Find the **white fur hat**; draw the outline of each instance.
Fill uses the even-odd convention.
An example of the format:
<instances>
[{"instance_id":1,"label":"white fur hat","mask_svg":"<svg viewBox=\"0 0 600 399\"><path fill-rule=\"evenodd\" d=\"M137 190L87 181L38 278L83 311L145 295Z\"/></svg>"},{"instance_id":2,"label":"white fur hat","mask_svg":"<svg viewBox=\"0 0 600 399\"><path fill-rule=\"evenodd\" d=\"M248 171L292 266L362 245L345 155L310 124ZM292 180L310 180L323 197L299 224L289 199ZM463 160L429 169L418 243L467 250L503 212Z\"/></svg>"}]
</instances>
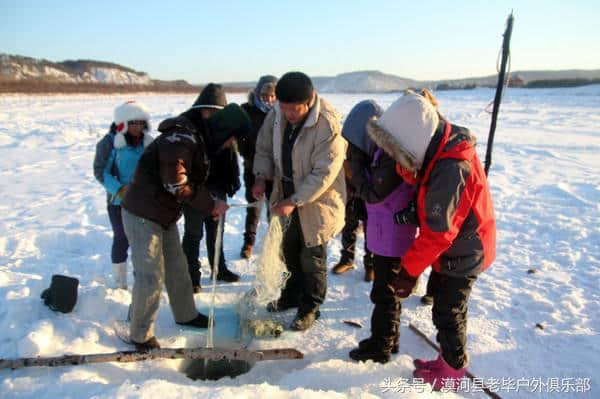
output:
<instances>
[{"instance_id":1,"label":"white fur hat","mask_svg":"<svg viewBox=\"0 0 600 399\"><path fill-rule=\"evenodd\" d=\"M409 91L393 103L389 107L378 120L373 120L367 123L367 131L372 140L405 168L417 172L422 166L427 148L433 134L439 125L439 117L435 108L426 98L413 92Z\"/></svg>"},{"instance_id":2,"label":"white fur hat","mask_svg":"<svg viewBox=\"0 0 600 399\"><path fill-rule=\"evenodd\" d=\"M116 148L120 148L126 145L124 135L128 130L128 121L141 120L146 121L146 126L144 130L144 147L149 143L147 138L151 140L151 137L146 133L150 131L150 117L149 113L144 105L133 100L130 100L116 107L114 111L114 122L116 126L117 134L115 138L114 145Z\"/></svg>"}]
</instances>

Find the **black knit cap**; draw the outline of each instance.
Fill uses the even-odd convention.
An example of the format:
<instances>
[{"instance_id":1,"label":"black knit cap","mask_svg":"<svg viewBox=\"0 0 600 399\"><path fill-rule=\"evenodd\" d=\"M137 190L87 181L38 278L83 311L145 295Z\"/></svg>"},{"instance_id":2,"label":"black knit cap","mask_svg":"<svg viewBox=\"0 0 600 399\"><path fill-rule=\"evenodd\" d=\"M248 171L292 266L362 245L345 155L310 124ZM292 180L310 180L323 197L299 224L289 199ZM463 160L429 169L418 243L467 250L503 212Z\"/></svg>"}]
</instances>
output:
<instances>
[{"instance_id":1,"label":"black knit cap","mask_svg":"<svg viewBox=\"0 0 600 399\"><path fill-rule=\"evenodd\" d=\"M210 127L210 140L214 150L220 148L231 136L235 136L238 141L245 141L251 129L251 122L247 114L242 107L234 103L230 103L221 110L214 113L208 120Z\"/></svg>"},{"instance_id":2,"label":"black knit cap","mask_svg":"<svg viewBox=\"0 0 600 399\"><path fill-rule=\"evenodd\" d=\"M301 72L288 72L281 77L277 83L275 90L277 98L280 102L287 103L304 103L308 102L312 99L314 91L311 79L305 74Z\"/></svg>"},{"instance_id":3,"label":"black knit cap","mask_svg":"<svg viewBox=\"0 0 600 399\"><path fill-rule=\"evenodd\" d=\"M211 108L220 109L224 108L227 104L226 98L225 91L222 85L213 83L209 83L209 84L205 86L193 104L191 108Z\"/></svg>"}]
</instances>

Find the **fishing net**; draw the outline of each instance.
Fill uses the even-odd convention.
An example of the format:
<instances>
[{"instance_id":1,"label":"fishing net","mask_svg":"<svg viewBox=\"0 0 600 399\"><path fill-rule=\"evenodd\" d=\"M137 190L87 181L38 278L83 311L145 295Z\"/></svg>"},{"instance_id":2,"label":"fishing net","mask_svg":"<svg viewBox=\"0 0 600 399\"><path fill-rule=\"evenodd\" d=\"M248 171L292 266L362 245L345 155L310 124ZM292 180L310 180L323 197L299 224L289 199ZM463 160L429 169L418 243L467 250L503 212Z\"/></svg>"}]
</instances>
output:
<instances>
[{"instance_id":1,"label":"fishing net","mask_svg":"<svg viewBox=\"0 0 600 399\"><path fill-rule=\"evenodd\" d=\"M251 289L245 293L235 307L234 311L224 312L222 316L234 316L239 334L233 341L226 344L231 347L247 346L253 337L278 336L283 332L283 326L272 318L272 314L266 311L267 304L278 299L289 275L281 254L281 248L284 226L288 219L272 216L257 264L256 278ZM195 379L216 379L226 376L233 377L246 372L253 366L249 363L241 360L223 358L218 360L203 359L186 362L181 367L189 377ZM216 277L217 273L213 267L210 301L208 330L206 344L206 348L214 348ZM221 216L219 220L215 245L215 252L214 265L218 264L221 245L221 234L225 219ZM232 327L221 318L217 326L226 329ZM223 334L217 334L221 341L219 345L224 345ZM249 204L244 207L257 205ZM230 317L225 321L232 321Z\"/></svg>"},{"instance_id":2,"label":"fishing net","mask_svg":"<svg viewBox=\"0 0 600 399\"><path fill-rule=\"evenodd\" d=\"M268 303L275 301L280 297L281 291L290 275L285 265L281 252L283 233L287 219L276 216L272 216L269 224L269 228L263 243L261 251L256 262L257 267L255 280L251 289L245 293L238 303L237 308L240 318L242 336L277 336L283 331L283 327L272 316L266 309Z\"/></svg>"}]
</instances>

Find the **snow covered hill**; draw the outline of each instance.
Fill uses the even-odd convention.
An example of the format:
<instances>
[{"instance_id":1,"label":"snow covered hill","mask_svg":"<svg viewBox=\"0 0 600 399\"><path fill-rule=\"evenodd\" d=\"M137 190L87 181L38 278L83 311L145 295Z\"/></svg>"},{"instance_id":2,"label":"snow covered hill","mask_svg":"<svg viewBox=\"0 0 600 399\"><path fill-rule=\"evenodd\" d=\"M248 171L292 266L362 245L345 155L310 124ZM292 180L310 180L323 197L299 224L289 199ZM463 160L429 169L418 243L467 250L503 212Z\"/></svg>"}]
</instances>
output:
<instances>
[{"instance_id":1,"label":"snow covered hill","mask_svg":"<svg viewBox=\"0 0 600 399\"><path fill-rule=\"evenodd\" d=\"M600 244L600 85L569 89L510 89L506 94L499 119L490 178L498 225L498 254L496 262L476 281L469 305L468 347L471 357L470 371L504 398L596 398L600 396ZM125 318L131 291L111 289L110 231L103 188L93 179L92 166L95 144L108 128L114 107L132 97L149 105L153 125L190 107L196 94L182 95L104 95L0 96L0 318L0 358L61 355L67 353L99 353L130 349L113 334L112 320ZM213 381L190 380L180 371L182 361L168 360L126 364L112 363L78 366L0 370L0 398L6 398L293 398L485 398L477 384L467 384L457 393L433 393L412 379L412 358L435 355L407 326L410 321L434 339L430 310L417 301L426 288L423 278L416 296L409 297L403 305L400 351L388 365L351 362L347 352L369 334L370 285L362 281L362 237L358 240L357 269L339 277L329 274L327 298L316 326L304 333L286 332L279 339L255 339L250 348L295 347L306 354L303 360L259 362L245 375ZM470 128L478 137L480 157L484 154L490 115L484 111L494 94L490 89L438 92L441 111L453 122ZM238 257L244 225L244 211L233 207L227 214L224 243L226 259L232 269L243 276L238 284L218 284L216 300L220 309L231 305L252 285L256 257L248 263ZM72 314L55 313L44 306L39 296L55 273L80 278L79 300ZM180 330L173 320L164 292L155 331L164 347L202 346L205 336ZM385 108L396 98L396 94L324 94L343 115L358 101L372 97ZM338 237L329 243L329 269L338 261L341 245ZM202 243L203 287L209 286L206 252ZM207 309L209 289L195 296L198 308ZM357 320L364 328L349 327L342 320ZM244 102L245 94L228 96L230 101ZM244 202L243 187L231 202ZM280 317L286 325L294 316L289 311ZM258 249L267 226L261 223Z\"/></svg>"},{"instance_id":2,"label":"snow covered hill","mask_svg":"<svg viewBox=\"0 0 600 399\"><path fill-rule=\"evenodd\" d=\"M400 91L412 87L419 87L417 81L383 73L378 71L358 71L354 72L340 74L332 78L315 78L315 86L320 92L341 93L375 93L396 91Z\"/></svg>"},{"instance_id":3,"label":"snow covered hill","mask_svg":"<svg viewBox=\"0 0 600 399\"><path fill-rule=\"evenodd\" d=\"M35 59L27 57L13 56L5 54L0 54L0 79L7 81L24 81L32 79L54 82L77 83L90 83L124 85L151 85L152 81L146 73L135 71L116 64L93 61L67 61L59 63L55 63L45 60Z\"/></svg>"}]
</instances>

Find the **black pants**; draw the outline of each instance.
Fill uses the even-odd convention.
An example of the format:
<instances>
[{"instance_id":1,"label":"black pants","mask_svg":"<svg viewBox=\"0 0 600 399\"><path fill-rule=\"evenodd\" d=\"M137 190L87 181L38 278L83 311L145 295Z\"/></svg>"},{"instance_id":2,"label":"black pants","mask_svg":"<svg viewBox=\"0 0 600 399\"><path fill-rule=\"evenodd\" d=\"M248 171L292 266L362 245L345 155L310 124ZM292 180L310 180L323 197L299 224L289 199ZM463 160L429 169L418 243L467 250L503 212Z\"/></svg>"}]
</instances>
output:
<instances>
[{"instance_id":1,"label":"black pants","mask_svg":"<svg viewBox=\"0 0 600 399\"><path fill-rule=\"evenodd\" d=\"M476 277L451 277L436 272L432 270L431 275L429 280L434 300L432 311L432 316L433 322L438 331L437 336L437 341L439 342L444 360L451 366L456 369L464 367L467 363L466 343L467 329L467 303Z\"/></svg>"},{"instance_id":2,"label":"black pants","mask_svg":"<svg viewBox=\"0 0 600 399\"><path fill-rule=\"evenodd\" d=\"M357 238L357 232L361 221L363 222L364 238L364 246L365 254L363 260L365 267L372 267L372 255L367 248L367 236L366 232L367 218L366 208L363 200L357 197L350 197L346 204L345 215L345 224L343 229L341 238L342 246L341 257L340 262L345 263L350 263L354 261L355 255L355 246Z\"/></svg>"},{"instance_id":3,"label":"black pants","mask_svg":"<svg viewBox=\"0 0 600 399\"><path fill-rule=\"evenodd\" d=\"M324 301L327 289L326 254L327 243L312 247L306 247L297 210L292 213L289 225L285 231L282 244L284 257L287 268L291 275L282 291L281 300L289 304L298 305L300 313L315 312Z\"/></svg>"},{"instance_id":4,"label":"black pants","mask_svg":"<svg viewBox=\"0 0 600 399\"><path fill-rule=\"evenodd\" d=\"M262 206L260 208L252 207L246 209L245 229L244 236L244 244L254 245L256 237L256 233L260 218ZM251 170L244 169L244 175L243 175L245 187L245 198L248 203L252 203L257 200L252 195L252 188L255 182L255 178ZM265 196L268 202L272 189L273 185L271 181L266 181L266 185ZM269 209L267 205L267 219L269 219Z\"/></svg>"},{"instance_id":5,"label":"black pants","mask_svg":"<svg viewBox=\"0 0 600 399\"><path fill-rule=\"evenodd\" d=\"M111 257L112 263L121 263L127 261L127 252L129 247L128 240L125 234L121 214L121 207L118 205L108 205L107 208L109 218L113 232L113 240L111 250Z\"/></svg>"},{"instance_id":6,"label":"black pants","mask_svg":"<svg viewBox=\"0 0 600 399\"><path fill-rule=\"evenodd\" d=\"M182 247L187 259L189 272L193 285L200 285L201 272L200 271L201 266L198 259L200 251L199 247L203 236L203 227L206 231L206 246L211 269L214 262L214 255L217 231L218 227L218 220L213 220L209 217L204 217L200 212L188 205L184 205L184 232L182 242ZM222 270L226 269L223 247L221 244L219 260L218 270ZM221 236L221 242L223 245L223 230Z\"/></svg>"},{"instance_id":7,"label":"black pants","mask_svg":"<svg viewBox=\"0 0 600 399\"><path fill-rule=\"evenodd\" d=\"M426 289L426 296L430 296L433 297L433 288L432 279L431 275L432 276L434 272L433 269L430 274L430 276L427 282Z\"/></svg>"},{"instance_id":8,"label":"black pants","mask_svg":"<svg viewBox=\"0 0 600 399\"><path fill-rule=\"evenodd\" d=\"M401 307L401 299L394 294L394 290L390 285L395 273L391 271L400 267L401 259L396 257L386 257L373 254L374 279L370 297L374 307L371 319L371 337L378 346L385 352L390 352L393 344L398 338L400 321Z\"/></svg>"}]
</instances>

